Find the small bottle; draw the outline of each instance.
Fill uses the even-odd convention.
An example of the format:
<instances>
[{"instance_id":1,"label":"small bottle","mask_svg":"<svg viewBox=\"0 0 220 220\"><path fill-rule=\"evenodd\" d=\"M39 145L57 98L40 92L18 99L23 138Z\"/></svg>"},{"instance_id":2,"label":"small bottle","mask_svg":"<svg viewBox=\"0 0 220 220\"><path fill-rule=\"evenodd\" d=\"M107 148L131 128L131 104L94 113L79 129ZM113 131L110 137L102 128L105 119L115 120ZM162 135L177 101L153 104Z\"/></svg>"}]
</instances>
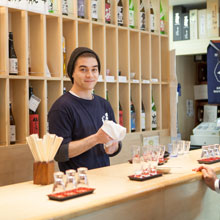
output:
<instances>
[{"instance_id":1,"label":"small bottle","mask_svg":"<svg viewBox=\"0 0 220 220\"><path fill-rule=\"evenodd\" d=\"M28 45L28 72L30 75L32 70L31 69L31 62L30 49L30 45Z\"/></svg>"},{"instance_id":2,"label":"small bottle","mask_svg":"<svg viewBox=\"0 0 220 220\"><path fill-rule=\"evenodd\" d=\"M150 31L153 32L155 31L155 17L154 12L151 1L150 2Z\"/></svg>"},{"instance_id":3,"label":"small bottle","mask_svg":"<svg viewBox=\"0 0 220 220\"><path fill-rule=\"evenodd\" d=\"M98 19L98 1L96 0L91 0L91 16L93 21L97 21Z\"/></svg>"},{"instance_id":4,"label":"small bottle","mask_svg":"<svg viewBox=\"0 0 220 220\"><path fill-rule=\"evenodd\" d=\"M85 18L85 6L84 8L85 5L84 0L78 0L78 17L81 18Z\"/></svg>"},{"instance_id":5,"label":"small bottle","mask_svg":"<svg viewBox=\"0 0 220 220\"><path fill-rule=\"evenodd\" d=\"M105 0L105 22L107 23L111 23L111 7L110 0Z\"/></svg>"},{"instance_id":6,"label":"small bottle","mask_svg":"<svg viewBox=\"0 0 220 220\"><path fill-rule=\"evenodd\" d=\"M62 43L63 53L63 76L67 77L65 76L67 76L66 67L66 48L65 39L63 35L62 39Z\"/></svg>"},{"instance_id":7,"label":"small bottle","mask_svg":"<svg viewBox=\"0 0 220 220\"><path fill-rule=\"evenodd\" d=\"M135 132L136 130L135 118L136 116L134 104L133 103L131 98L130 114L131 112L131 132Z\"/></svg>"},{"instance_id":8,"label":"small bottle","mask_svg":"<svg viewBox=\"0 0 220 220\"><path fill-rule=\"evenodd\" d=\"M156 106L154 102L153 95L152 98L152 113L151 111L152 119L152 130L156 130L157 128L157 117Z\"/></svg>"},{"instance_id":9,"label":"small bottle","mask_svg":"<svg viewBox=\"0 0 220 220\"><path fill-rule=\"evenodd\" d=\"M12 109L11 102L9 103L10 117L10 144L15 144L16 140L16 127L14 117L12 111Z\"/></svg>"},{"instance_id":10,"label":"small bottle","mask_svg":"<svg viewBox=\"0 0 220 220\"><path fill-rule=\"evenodd\" d=\"M140 30L145 30L146 28L146 21L145 8L142 0L140 0Z\"/></svg>"},{"instance_id":11,"label":"small bottle","mask_svg":"<svg viewBox=\"0 0 220 220\"><path fill-rule=\"evenodd\" d=\"M38 114L32 110L30 108L29 110L29 124L30 132L29 130L30 135L33 134L38 134L39 136L39 114ZM31 86L29 86L29 99L30 101L32 94L33 96L33 87Z\"/></svg>"},{"instance_id":12,"label":"small bottle","mask_svg":"<svg viewBox=\"0 0 220 220\"><path fill-rule=\"evenodd\" d=\"M68 0L62 0L62 14L68 16Z\"/></svg>"},{"instance_id":13,"label":"small bottle","mask_svg":"<svg viewBox=\"0 0 220 220\"><path fill-rule=\"evenodd\" d=\"M118 24L119 26L123 26L123 7L122 0L118 0L117 9L117 16Z\"/></svg>"},{"instance_id":14,"label":"small bottle","mask_svg":"<svg viewBox=\"0 0 220 220\"><path fill-rule=\"evenodd\" d=\"M134 5L133 0L129 0L129 26L130 28L134 28L135 27L134 22Z\"/></svg>"},{"instance_id":15,"label":"small bottle","mask_svg":"<svg viewBox=\"0 0 220 220\"><path fill-rule=\"evenodd\" d=\"M162 7L162 3L160 0L160 32L161 34L165 34L165 17L164 12Z\"/></svg>"},{"instance_id":16,"label":"small bottle","mask_svg":"<svg viewBox=\"0 0 220 220\"><path fill-rule=\"evenodd\" d=\"M123 125L123 112L122 107L120 103L120 100L119 102L119 123L122 127Z\"/></svg>"},{"instance_id":17,"label":"small bottle","mask_svg":"<svg viewBox=\"0 0 220 220\"><path fill-rule=\"evenodd\" d=\"M18 60L15 52L13 40L13 33L11 32L9 32L9 74L12 75L18 75Z\"/></svg>"},{"instance_id":18,"label":"small bottle","mask_svg":"<svg viewBox=\"0 0 220 220\"><path fill-rule=\"evenodd\" d=\"M66 87L63 87L63 93L64 95L67 91L66 92Z\"/></svg>"},{"instance_id":19,"label":"small bottle","mask_svg":"<svg viewBox=\"0 0 220 220\"><path fill-rule=\"evenodd\" d=\"M142 105L141 116L141 127L142 131L145 131L146 130L145 121L145 108L143 103L142 101Z\"/></svg>"}]
</instances>

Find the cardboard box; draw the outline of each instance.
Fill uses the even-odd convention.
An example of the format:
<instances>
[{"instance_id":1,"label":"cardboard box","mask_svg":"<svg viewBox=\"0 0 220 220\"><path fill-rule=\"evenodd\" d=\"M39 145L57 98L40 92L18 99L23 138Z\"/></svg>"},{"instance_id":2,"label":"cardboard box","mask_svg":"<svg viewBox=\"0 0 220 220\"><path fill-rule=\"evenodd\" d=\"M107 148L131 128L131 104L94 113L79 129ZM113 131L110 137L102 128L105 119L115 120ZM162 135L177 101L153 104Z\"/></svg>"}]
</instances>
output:
<instances>
[{"instance_id":1,"label":"cardboard box","mask_svg":"<svg viewBox=\"0 0 220 220\"><path fill-rule=\"evenodd\" d=\"M182 6L174 6L173 9L173 41L177 41L182 40L182 21L181 23L182 13L186 12L185 11L185 8Z\"/></svg>"},{"instance_id":2,"label":"cardboard box","mask_svg":"<svg viewBox=\"0 0 220 220\"><path fill-rule=\"evenodd\" d=\"M206 16L207 10L205 9L200 9L202 10L198 10L198 15L199 31L199 38L202 39L207 38L208 34L207 36L207 14Z\"/></svg>"},{"instance_id":3,"label":"cardboard box","mask_svg":"<svg viewBox=\"0 0 220 220\"><path fill-rule=\"evenodd\" d=\"M182 23L182 40L189 40L190 38L190 25L189 18L189 14L187 11L186 13L182 13L181 21Z\"/></svg>"},{"instance_id":4,"label":"cardboard box","mask_svg":"<svg viewBox=\"0 0 220 220\"><path fill-rule=\"evenodd\" d=\"M195 85L194 88L194 99L197 100L206 100L208 99L208 95L207 84L203 84L201 85Z\"/></svg>"},{"instance_id":5,"label":"cardboard box","mask_svg":"<svg viewBox=\"0 0 220 220\"><path fill-rule=\"evenodd\" d=\"M198 39L198 10L196 9L191 10L189 11L190 21L190 40Z\"/></svg>"},{"instance_id":6,"label":"cardboard box","mask_svg":"<svg viewBox=\"0 0 220 220\"><path fill-rule=\"evenodd\" d=\"M219 35L219 7L220 5L219 0L207 0L207 33L208 37L218 37Z\"/></svg>"}]
</instances>

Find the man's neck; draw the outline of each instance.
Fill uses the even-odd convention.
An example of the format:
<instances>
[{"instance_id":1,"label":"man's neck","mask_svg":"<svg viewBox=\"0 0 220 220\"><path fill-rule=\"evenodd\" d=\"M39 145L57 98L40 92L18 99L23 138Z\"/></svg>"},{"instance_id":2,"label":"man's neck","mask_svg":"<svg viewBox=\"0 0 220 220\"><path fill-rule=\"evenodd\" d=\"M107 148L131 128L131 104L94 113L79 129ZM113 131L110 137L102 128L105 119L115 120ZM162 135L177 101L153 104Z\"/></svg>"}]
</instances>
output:
<instances>
[{"instance_id":1,"label":"man's neck","mask_svg":"<svg viewBox=\"0 0 220 220\"><path fill-rule=\"evenodd\" d=\"M81 91L77 90L72 87L70 91L71 93L72 91L72 94L78 97L83 99L92 100L94 97L91 90L85 91Z\"/></svg>"}]
</instances>

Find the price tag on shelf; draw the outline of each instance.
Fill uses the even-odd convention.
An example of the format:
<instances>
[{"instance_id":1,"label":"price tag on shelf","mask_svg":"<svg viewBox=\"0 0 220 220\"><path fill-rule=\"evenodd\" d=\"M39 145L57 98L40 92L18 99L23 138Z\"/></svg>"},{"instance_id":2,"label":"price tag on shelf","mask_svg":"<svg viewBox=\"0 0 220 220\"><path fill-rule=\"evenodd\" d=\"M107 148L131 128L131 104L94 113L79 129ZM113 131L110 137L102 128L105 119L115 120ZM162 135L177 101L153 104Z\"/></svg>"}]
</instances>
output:
<instances>
[{"instance_id":1,"label":"price tag on shelf","mask_svg":"<svg viewBox=\"0 0 220 220\"><path fill-rule=\"evenodd\" d=\"M106 81L109 82L115 82L115 80L114 76L106 76Z\"/></svg>"},{"instance_id":2,"label":"price tag on shelf","mask_svg":"<svg viewBox=\"0 0 220 220\"><path fill-rule=\"evenodd\" d=\"M99 75L98 80L98 82L102 82L103 80L103 79L102 75Z\"/></svg>"},{"instance_id":3,"label":"price tag on shelf","mask_svg":"<svg viewBox=\"0 0 220 220\"><path fill-rule=\"evenodd\" d=\"M143 80L142 82L145 84L150 84L150 80Z\"/></svg>"},{"instance_id":4,"label":"price tag on shelf","mask_svg":"<svg viewBox=\"0 0 220 220\"><path fill-rule=\"evenodd\" d=\"M119 82L127 82L127 77L125 76L118 76Z\"/></svg>"},{"instance_id":5,"label":"price tag on shelf","mask_svg":"<svg viewBox=\"0 0 220 220\"><path fill-rule=\"evenodd\" d=\"M41 99L34 95L32 95L29 100L29 109L35 112L36 112L37 109L41 101Z\"/></svg>"},{"instance_id":6,"label":"price tag on shelf","mask_svg":"<svg viewBox=\"0 0 220 220\"><path fill-rule=\"evenodd\" d=\"M158 82L158 79L156 78L152 78L151 81L154 82Z\"/></svg>"},{"instance_id":7,"label":"price tag on shelf","mask_svg":"<svg viewBox=\"0 0 220 220\"><path fill-rule=\"evenodd\" d=\"M135 83L139 83L139 80L133 79L132 82Z\"/></svg>"}]
</instances>

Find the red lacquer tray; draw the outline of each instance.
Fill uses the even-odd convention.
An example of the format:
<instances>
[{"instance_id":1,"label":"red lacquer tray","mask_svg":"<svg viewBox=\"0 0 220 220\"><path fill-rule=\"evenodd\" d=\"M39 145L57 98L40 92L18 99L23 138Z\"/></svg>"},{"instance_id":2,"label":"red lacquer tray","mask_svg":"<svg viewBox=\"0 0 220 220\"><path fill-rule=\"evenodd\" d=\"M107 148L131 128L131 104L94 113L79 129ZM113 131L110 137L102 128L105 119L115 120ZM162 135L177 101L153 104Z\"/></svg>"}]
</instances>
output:
<instances>
[{"instance_id":1,"label":"red lacquer tray","mask_svg":"<svg viewBox=\"0 0 220 220\"><path fill-rule=\"evenodd\" d=\"M132 175L128 176L130 180L141 181L143 181L158 177L162 176L162 173L156 173L158 174L148 176L136 175Z\"/></svg>"},{"instance_id":2,"label":"red lacquer tray","mask_svg":"<svg viewBox=\"0 0 220 220\"><path fill-rule=\"evenodd\" d=\"M96 189L92 188L81 187L71 190L65 191L63 192L50 194L48 195L49 199L53 200L62 201L77 197L85 195L92 193Z\"/></svg>"},{"instance_id":3,"label":"red lacquer tray","mask_svg":"<svg viewBox=\"0 0 220 220\"><path fill-rule=\"evenodd\" d=\"M211 164L215 163L220 162L220 158L218 157L214 158L207 158L198 160L198 163L203 164Z\"/></svg>"}]
</instances>

